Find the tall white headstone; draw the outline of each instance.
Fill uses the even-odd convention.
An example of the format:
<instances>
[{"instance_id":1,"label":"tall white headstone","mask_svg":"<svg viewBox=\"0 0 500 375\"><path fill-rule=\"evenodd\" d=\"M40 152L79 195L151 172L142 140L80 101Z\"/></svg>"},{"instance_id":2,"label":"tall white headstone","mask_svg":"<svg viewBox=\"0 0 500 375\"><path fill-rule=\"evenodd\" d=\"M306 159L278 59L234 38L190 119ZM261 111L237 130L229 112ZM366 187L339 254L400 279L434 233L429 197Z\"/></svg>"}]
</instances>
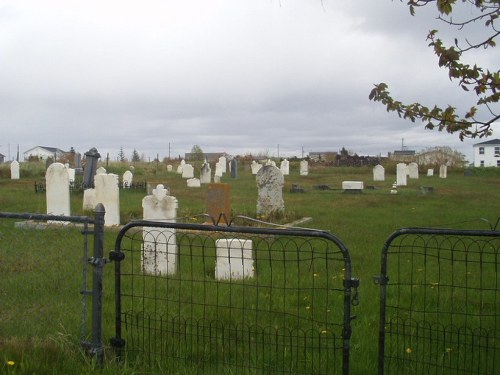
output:
<instances>
[{"instance_id":1,"label":"tall white headstone","mask_svg":"<svg viewBox=\"0 0 500 375\"><path fill-rule=\"evenodd\" d=\"M220 158L219 156L219 163L221 168L222 174L227 173L227 158L225 156L221 156Z\"/></svg>"},{"instance_id":2,"label":"tall white headstone","mask_svg":"<svg viewBox=\"0 0 500 375\"><path fill-rule=\"evenodd\" d=\"M434 170L432 169L428 169L427 172L427 176L428 176L430 177L434 175Z\"/></svg>"},{"instance_id":3,"label":"tall white headstone","mask_svg":"<svg viewBox=\"0 0 500 375\"><path fill-rule=\"evenodd\" d=\"M128 170L124 172L122 182L124 190L126 188L130 188L132 185L133 179L133 175L131 171Z\"/></svg>"},{"instance_id":4,"label":"tall white headstone","mask_svg":"<svg viewBox=\"0 0 500 375\"><path fill-rule=\"evenodd\" d=\"M418 164L414 162L410 163L409 162L408 169L409 169L409 173L408 175L410 179L418 179L419 177L419 173Z\"/></svg>"},{"instance_id":5,"label":"tall white headstone","mask_svg":"<svg viewBox=\"0 0 500 375\"><path fill-rule=\"evenodd\" d=\"M381 164L377 165L373 168L373 180L376 181L385 181L385 169Z\"/></svg>"},{"instance_id":6,"label":"tall white headstone","mask_svg":"<svg viewBox=\"0 0 500 375\"><path fill-rule=\"evenodd\" d=\"M95 183L95 203L103 203L105 210L105 226L114 226L120 224L120 209L118 179L118 175L114 174L96 174L94 179Z\"/></svg>"},{"instance_id":7,"label":"tall white headstone","mask_svg":"<svg viewBox=\"0 0 500 375\"><path fill-rule=\"evenodd\" d=\"M190 164L185 164L183 167L182 174L182 178L184 178L189 179L194 177L194 167Z\"/></svg>"},{"instance_id":8,"label":"tall white headstone","mask_svg":"<svg viewBox=\"0 0 500 375\"><path fill-rule=\"evenodd\" d=\"M143 250L141 259L142 263L143 272L147 274L160 275L166 275L175 273L177 269L177 265L178 257L176 241L176 232L174 228L152 227L143 227ZM163 185L159 184L152 192L152 194L143 198L142 203L144 220L168 222L174 222L177 216L178 202L176 198L168 195L168 191Z\"/></svg>"},{"instance_id":9,"label":"tall white headstone","mask_svg":"<svg viewBox=\"0 0 500 375\"><path fill-rule=\"evenodd\" d=\"M300 163L300 175L303 176L308 175L308 164L307 160L302 160Z\"/></svg>"},{"instance_id":10,"label":"tall white headstone","mask_svg":"<svg viewBox=\"0 0 500 375\"><path fill-rule=\"evenodd\" d=\"M69 178L67 170L62 163L52 163L47 169L45 177L46 181L46 194L47 214L69 216L70 214L70 201Z\"/></svg>"},{"instance_id":11,"label":"tall white headstone","mask_svg":"<svg viewBox=\"0 0 500 375\"><path fill-rule=\"evenodd\" d=\"M252 251L252 240L236 239L218 239L216 242L216 259L215 278L219 280L225 280L249 278L254 277L254 267Z\"/></svg>"},{"instance_id":12,"label":"tall white headstone","mask_svg":"<svg viewBox=\"0 0 500 375\"><path fill-rule=\"evenodd\" d=\"M447 167L446 165L442 165L440 166L439 177L442 178L447 178Z\"/></svg>"},{"instance_id":13,"label":"tall white headstone","mask_svg":"<svg viewBox=\"0 0 500 375\"><path fill-rule=\"evenodd\" d=\"M407 165L404 163L398 163L396 167L397 172L397 176L396 181L397 186L407 186L407 171L408 173Z\"/></svg>"},{"instance_id":14,"label":"tall white headstone","mask_svg":"<svg viewBox=\"0 0 500 375\"><path fill-rule=\"evenodd\" d=\"M20 177L20 169L19 162L15 160L13 161L12 161L10 165L11 175L11 179L19 179Z\"/></svg>"},{"instance_id":15,"label":"tall white headstone","mask_svg":"<svg viewBox=\"0 0 500 375\"><path fill-rule=\"evenodd\" d=\"M286 159L285 159L281 162L280 167L280 169L282 173L284 176L289 175L289 161Z\"/></svg>"},{"instance_id":16,"label":"tall white headstone","mask_svg":"<svg viewBox=\"0 0 500 375\"><path fill-rule=\"evenodd\" d=\"M210 164L207 162L203 164L200 175L200 183L203 184L207 184L211 183L211 171Z\"/></svg>"},{"instance_id":17,"label":"tall white headstone","mask_svg":"<svg viewBox=\"0 0 500 375\"><path fill-rule=\"evenodd\" d=\"M275 213L284 212L284 202L282 192L284 184L284 178L279 168L271 165L266 165L260 169L256 176L256 180L258 189L257 214L262 215L270 215Z\"/></svg>"},{"instance_id":18,"label":"tall white headstone","mask_svg":"<svg viewBox=\"0 0 500 375\"><path fill-rule=\"evenodd\" d=\"M253 159L251 166L252 174L255 175L257 174L260 169L261 167L262 169L262 164L257 162L254 160Z\"/></svg>"}]
</instances>

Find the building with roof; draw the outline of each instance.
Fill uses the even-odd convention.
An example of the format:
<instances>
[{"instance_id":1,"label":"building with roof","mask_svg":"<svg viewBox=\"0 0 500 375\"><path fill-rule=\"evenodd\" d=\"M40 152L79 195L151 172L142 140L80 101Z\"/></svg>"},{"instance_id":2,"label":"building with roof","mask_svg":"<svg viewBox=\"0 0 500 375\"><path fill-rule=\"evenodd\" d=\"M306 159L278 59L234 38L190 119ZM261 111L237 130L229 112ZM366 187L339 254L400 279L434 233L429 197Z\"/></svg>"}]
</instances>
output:
<instances>
[{"instance_id":1,"label":"building with roof","mask_svg":"<svg viewBox=\"0 0 500 375\"><path fill-rule=\"evenodd\" d=\"M40 146L35 147L28 150L23 153L24 159L26 161L30 159L37 158L40 160L46 160L47 158L51 158L57 160L67 153L59 148Z\"/></svg>"},{"instance_id":2,"label":"building with roof","mask_svg":"<svg viewBox=\"0 0 500 375\"><path fill-rule=\"evenodd\" d=\"M474 151L474 167L500 167L500 138L491 140L479 143L473 145Z\"/></svg>"}]
</instances>

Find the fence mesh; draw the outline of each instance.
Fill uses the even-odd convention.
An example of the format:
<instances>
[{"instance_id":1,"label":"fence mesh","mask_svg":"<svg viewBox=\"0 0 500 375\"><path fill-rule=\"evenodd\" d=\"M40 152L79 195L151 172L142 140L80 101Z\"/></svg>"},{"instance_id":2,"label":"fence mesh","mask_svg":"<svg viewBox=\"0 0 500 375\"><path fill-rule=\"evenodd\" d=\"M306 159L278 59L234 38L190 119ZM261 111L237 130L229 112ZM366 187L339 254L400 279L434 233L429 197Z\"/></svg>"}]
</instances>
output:
<instances>
[{"instance_id":1,"label":"fence mesh","mask_svg":"<svg viewBox=\"0 0 500 375\"><path fill-rule=\"evenodd\" d=\"M499 374L500 370L498 359L500 355L500 282L499 269L500 232L489 232L477 233L467 232L451 234L444 230L427 233L415 231L408 233L402 232L393 238L384 251L382 269L382 311L381 332L383 351L379 360L382 365L380 373L393 374Z\"/></svg>"},{"instance_id":2,"label":"fence mesh","mask_svg":"<svg viewBox=\"0 0 500 375\"><path fill-rule=\"evenodd\" d=\"M120 243L120 251L126 257L119 264L119 295L121 310L118 323L123 331L128 359L132 358L167 369L180 366L204 373L229 373L258 370L266 373L327 374L342 374L343 356L346 350L344 337L345 293L344 280L346 273L346 252L333 242L323 238L298 237L270 235L216 231L210 232L165 228L135 227L126 232Z\"/></svg>"}]
</instances>

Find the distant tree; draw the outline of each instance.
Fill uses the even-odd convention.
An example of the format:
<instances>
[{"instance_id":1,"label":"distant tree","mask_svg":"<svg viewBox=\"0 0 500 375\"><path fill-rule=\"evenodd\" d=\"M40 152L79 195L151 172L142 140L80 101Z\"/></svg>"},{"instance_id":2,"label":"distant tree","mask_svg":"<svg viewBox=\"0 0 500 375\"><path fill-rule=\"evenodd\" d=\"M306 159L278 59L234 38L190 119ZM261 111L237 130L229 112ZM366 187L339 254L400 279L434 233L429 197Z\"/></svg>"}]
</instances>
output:
<instances>
[{"instance_id":1,"label":"distant tree","mask_svg":"<svg viewBox=\"0 0 500 375\"><path fill-rule=\"evenodd\" d=\"M120 150L118 154L118 161L123 162L127 161L126 160L125 154L123 149L123 145L122 147L121 145Z\"/></svg>"},{"instance_id":2,"label":"distant tree","mask_svg":"<svg viewBox=\"0 0 500 375\"><path fill-rule=\"evenodd\" d=\"M194 145L191 150L190 157L189 161L203 161L204 159L204 155L203 151L199 145Z\"/></svg>"},{"instance_id":3,"label":"distant tree","mask_svg":"<svg viewBox=\"0 0 500 375\"><path fill-rule=\"evenodd\" d=\"M429 31L427 38L438 59L438 66L447 69L450 80L457 80L460 88L466 92L473 91L477 97L474 104L462 115L457 114L456 108L452 105L442 108L436 105L428 107L419 103L405 104L393 98L388 90L387 84L383 83L376 84L369 96L370 100L380 102L386 106L387 111L395 112L401 117L414 122L418 120L422 121L427 129L445 130L450 133L458 133L461 140L467 137L471 138L488 136L492 134L492 125L500 119L500 113L495 105L500 101L500 72L488 70L475 64L471 65L463 62L464 55L468 52L483 49L494 48L496 44L495 40L500 33L496 23L500 14L500 0L406 0L411 14L415 16L415 9L434 3L438 12L438 19L449 26L454 27L463 34L467 27L479 22L484 23L485 34L477 42L466 36L461 39L455 38L453 46L446 46L438 36L438 30ZM466 13L466 18L459 18Z\"/></svg>"},{"instance_id":4,"label":"distant tree","mask_svg":"<svg viewBox=\"0 0 500 375\"><path fill-rule=\"evenodd\" d=\"M132 155L132 159L131 157L132 162L137 162L141 161L141 158L139 154L136 149L134 149Z\"/></svg>"}]
</instances>

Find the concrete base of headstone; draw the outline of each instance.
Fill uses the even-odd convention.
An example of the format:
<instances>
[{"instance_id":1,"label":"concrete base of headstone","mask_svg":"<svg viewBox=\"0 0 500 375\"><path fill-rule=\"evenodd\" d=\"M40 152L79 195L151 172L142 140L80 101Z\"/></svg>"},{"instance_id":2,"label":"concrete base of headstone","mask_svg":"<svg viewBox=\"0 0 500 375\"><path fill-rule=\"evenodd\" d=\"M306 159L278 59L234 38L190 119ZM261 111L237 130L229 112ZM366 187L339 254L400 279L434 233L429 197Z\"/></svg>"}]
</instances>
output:
<instances>
[{"instance_id":1,"label":"concrete base of headstone","mask_svg":"<svg viewBox=\"0 0 500 375\"><path fill-rule=\"evenodd\" d=\"M252 250L252 240L236 239L220 239L216 241L216 257L215 278L219 280L234 280L254 277L254 266Z\"/></svg>"}]
</instances>

